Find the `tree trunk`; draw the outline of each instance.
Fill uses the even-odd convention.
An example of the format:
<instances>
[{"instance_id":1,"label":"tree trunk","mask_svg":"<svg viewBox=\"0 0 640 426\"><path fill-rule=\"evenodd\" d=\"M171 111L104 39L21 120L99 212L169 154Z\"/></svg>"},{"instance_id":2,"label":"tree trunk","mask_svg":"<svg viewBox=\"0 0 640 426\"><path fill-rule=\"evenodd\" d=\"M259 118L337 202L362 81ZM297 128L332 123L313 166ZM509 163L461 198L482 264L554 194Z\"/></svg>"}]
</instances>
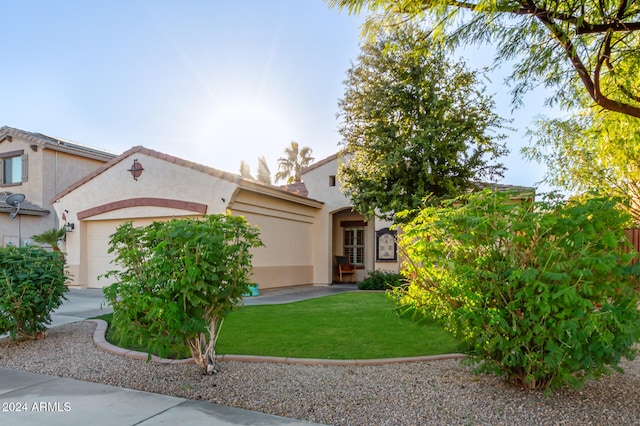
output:
<instances>
[{"instance_id":1,"label":"tree trunk","mask_svg":"<svg viewBox=\"0 0 640 426\"><path fill-rule=\"evenodd\" d=\"M188 343L191 354L196 363L200 368L203 375L210 375L215 374L219 371L216 365L216 359L215 346L222 324L223 320L216 316L210 319L208 333L200 333L197 338L190 339Z\"/></svg>"}]
</instances>

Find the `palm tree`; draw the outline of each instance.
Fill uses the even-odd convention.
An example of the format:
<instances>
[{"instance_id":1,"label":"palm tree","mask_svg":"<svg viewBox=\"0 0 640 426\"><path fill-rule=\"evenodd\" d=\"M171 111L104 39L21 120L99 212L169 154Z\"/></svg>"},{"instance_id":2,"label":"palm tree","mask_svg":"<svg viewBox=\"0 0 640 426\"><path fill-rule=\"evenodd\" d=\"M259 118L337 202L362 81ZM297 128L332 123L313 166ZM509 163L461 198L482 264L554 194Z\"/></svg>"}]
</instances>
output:
<instances>
[{"instance_id":1,"label":"palm tree","mask_svg":"<svg viewBox=\"0 0 640 426\"><path fill-rule=\"evenodd\" d=\"M254 180L253 176L251 174L250 167L248 163L246 161L242 160L240 166L240 173L241 177L248 179Z\"/></svg>"},{"instance_id":2,"label":"palm tree","mask_svg":"<svg viewBox=\"0 0 640 426\"><path fill-rule=\"evenodd\" d=\"M63 239L64 239L66 235L66 231L65 227L59 228L61 229L54 228L32 236L33 241L42 244L47 244L51 246L53 251L57 252L61 251L58 242Z\"/></svg>"},{"instance_id":3,"label":"palm tree","mask_svg":"<svg viewBox=\"0 0 640 426\"><path fill-rule=\"evenodd\" d=\"M258 157L257 180L258 181L269 185L273 184L272 183L271 173L269 168L265 156Z\"/></svg>"},{"instance_id":4,"label":"palm tree","mask_svg":"<svg viewBox=\"0 0 640 426\"><path fill-rule=\"evenodd\" d=\"M272 180L271 173L269 168L265 157L261 155L258 159L257 177L255 177L251 174L251 170L249 165L246 161L242 160L240 167L240 176L246 179L252 180L264 183L270 185L272 184Z\"/></svg>"},{"instance_id":5,"label":"palm tree","mask_svg":"<svg viewBox=\"0 0 640 426\"><path fill-rule=\"evenodd\" d=\"M298 143L292 140L290 147L285 148L285 156L278 159L278 171L275 176L276 181L285 180L287 184L298 183L302 182L301 171L310 164L314 159L311 155L313 150L307 146L300 149Z\"/></svg>"}]
</instances>

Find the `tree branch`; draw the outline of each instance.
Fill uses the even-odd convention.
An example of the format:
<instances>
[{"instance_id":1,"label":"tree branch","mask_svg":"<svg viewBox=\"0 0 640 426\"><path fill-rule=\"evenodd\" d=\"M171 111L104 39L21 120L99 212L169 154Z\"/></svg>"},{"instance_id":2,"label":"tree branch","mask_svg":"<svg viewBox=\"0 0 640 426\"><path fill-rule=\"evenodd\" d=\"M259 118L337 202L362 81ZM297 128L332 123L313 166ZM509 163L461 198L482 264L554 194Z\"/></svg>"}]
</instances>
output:
<instances>
[{"instance_id":1,"label":"tree branch","mask_svg":"<svg viewBox=\"0 0 640 426\"><path fill-rule=\"evenodd\" d=\"M576 34L580 35L585 34L604 33L608 31L620 32L625 31L635 31L640 30L640 22L632 22L626 23L622 21L628 5L626 0L622 0L615 19L613 22L598 24L593 24L572 14L563 13L542 8L536 5L534 1L530 0L528 1L522 1L520 9L512 8L505 8L498 12L508 12L517 15L529 15L538 18L545 17L551 20L557 20L573 24ZM466 9L477 12L482 12L478 9L478 5L470 2L452 0L450 3L452 6ZM425 10L429 8L425 6Z\"/></svg>"},{"instance_id":2,"label":"tree branch","mask_svg":"<svg viewBox=\"0 0 640 426\"><path fill-rule=\"evenodd\" d=\"M588 71L579 57L573 44L564 31L547 15L536 15L536 18L542 22L550 31L564 50L592 99L602 108L640 118L640 108L629 104L615 101L603 95L600 89L600 71L602 64L608 57L607 51L608 39L610 43L612 31L606 33L604 44L604 52L599 57L594 76L594 80L592 80Z\"/></svg>"},{"instance_id":3,"label":"tree branch","mask_svg":"<svg viewBox=\"0 0 640 426\"><path fill-rule=\"evenodd\" d=\"M596 65L594 71L594 99L598 104L598 99L605 98L601 90L600 80L601 70L604 63L610 58L611 52L611 42L612 32L610 31L605 34L604 39L598 53L598 57Z\"/></svg>"},{"instance_id":4,"label":"tree branch","mask_svg":"<svg viewBox=\"0 0 640 426\"><path fill-rule=\"evenodd\" d=\"M576 26L576 34L580 35L584 34L603 33L609 31L621 32L622 31L628 31L630 32L640 30L640 22L634 22L628 23L617 21L605 24L584 24Z\"/></svg>"},{"instance_id":5,"label":"tree branch","mask_svg":"<svg viewBox=\"0 0 640 426\"><path fill-rule=\"evenodd\" d=\"M554 23L548 15L536 15L536 18L542 22L550 31L554 37L560 44L570 60L573 66L577 71L580 78L587 90L590 96L595 99L595 88L594 83L591 79L588 71L577 54L577 52L572 42L559 26Z\"/></svg>"}]
</instances>

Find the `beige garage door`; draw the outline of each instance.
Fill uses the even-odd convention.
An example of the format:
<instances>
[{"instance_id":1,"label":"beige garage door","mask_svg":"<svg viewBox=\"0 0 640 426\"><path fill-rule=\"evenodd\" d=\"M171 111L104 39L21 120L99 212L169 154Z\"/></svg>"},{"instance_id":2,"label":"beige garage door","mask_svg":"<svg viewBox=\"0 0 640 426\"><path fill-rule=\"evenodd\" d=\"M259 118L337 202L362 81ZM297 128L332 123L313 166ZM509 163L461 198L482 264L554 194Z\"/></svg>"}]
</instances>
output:
<instances>
[{"instance_id":1,"label":"beige garage door","mask_svg":"<svg viewBox=\"0 0 640 426\"><path fill-rule=\"evenodd\" d=\"M98 277L110 270L117 269L117 265L111 263L116 254L109 254L108 251L110 237L115 231L118 225L124 222L123 220L105 220L103 221L88 221L86 229L87 241L87 255L86 253L88 287L93 288L99 288L107 286L115 281L113 278L107 279ZM169 218L151 218L149 219L139 219L134 221L134 226L145 226L154 221L165 220Z\"/></svg>"}]
</instances>

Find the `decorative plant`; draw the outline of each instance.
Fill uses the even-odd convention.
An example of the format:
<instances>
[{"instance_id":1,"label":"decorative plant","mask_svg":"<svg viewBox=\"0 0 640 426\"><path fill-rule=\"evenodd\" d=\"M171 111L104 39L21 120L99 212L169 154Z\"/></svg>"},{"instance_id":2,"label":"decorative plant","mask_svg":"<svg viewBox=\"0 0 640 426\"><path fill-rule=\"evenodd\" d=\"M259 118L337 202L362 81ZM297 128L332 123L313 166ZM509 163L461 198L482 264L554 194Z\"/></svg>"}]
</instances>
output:
<instances>
[{"instance_id":1,"label":"decorative plant","mask_svg":"<svg viewBox=\"0 0 640 426\"><path fill-rule=\"evenodd\" d=\"M66 235L66 231L64 227L59 229L53 228L31 237L34 241L38 243L50 245L53 251L60 252L59 241L64 239Z\"/></svg>"},{"instance_id":2,"label":"decorative plant","mask_svg":"<svg viewBox=\"0 0 640 426\"><path fill-rule=\"evenodd\" d=\"M215 346L225 315L234 308L249 289L252 266L250 249L262 245L257 228L251 227L244 218L227 214L207 216L201 219L176 219L165 222L155 222L146 227L136 228L129 222L118 227L110 242L109 252L116 252L115 262L123 269L109 272L106 276L116 276L120 281L105 288L103 292L114 309L113 321L122 332L150 343L150 349L162 355L182 344L187 344L195 361L206 375L215 372Z\"/></svg>"},{"instance_id":3,"label":"decorative plant","mask_svg":"<svg viewBox=\"0 0 640 426\"><path fill-rule=\"evenodd\" d=\"M503 375L508 381L529 389L554 389L566 384L577 388L588 378L597 378L619 368L621 357L632 359L637 355L635 345L640 337L640 314L638 310L637 269L631 263L637 257L623 230L630 217L616 206L616 200L592 195L563 202L549 198L540 202L517 204L507 194L487 191L478 195L465 196L446 206L425 209L405 229L400 242L408 258L406 274L411 286L394 292L398 304L418 314L443 320L447 328L467 343L472 361L482 363L481 368Z\"/></svg>"},{"instance_id":4,"label":"decorative plant","mask_svg":"<svg viewBox=\"0 0 640 426\"><path fill-rule=\"evenodd\" d=\"M34 246L19 247L9 247L0 249L0 334L8 333L12 339L21 338L43 338L46 327L51 321L51 312L59 307L65 299L64 295L68 290L65 284L69 277L64 273L65 260L61 253L48 251Z\"/></svg>"},{"instance_id":5,"label":"decorative plant","mask_svg":"<svg viewBox=\"0 0 640 426\"><path fill-rule=\"evenodd\" d=\"M388 290L405 285L406 284L401 274L379 270L371 271L367 277L358 283L358 289L363 290Z\"/></svg>"}]
</instances>

